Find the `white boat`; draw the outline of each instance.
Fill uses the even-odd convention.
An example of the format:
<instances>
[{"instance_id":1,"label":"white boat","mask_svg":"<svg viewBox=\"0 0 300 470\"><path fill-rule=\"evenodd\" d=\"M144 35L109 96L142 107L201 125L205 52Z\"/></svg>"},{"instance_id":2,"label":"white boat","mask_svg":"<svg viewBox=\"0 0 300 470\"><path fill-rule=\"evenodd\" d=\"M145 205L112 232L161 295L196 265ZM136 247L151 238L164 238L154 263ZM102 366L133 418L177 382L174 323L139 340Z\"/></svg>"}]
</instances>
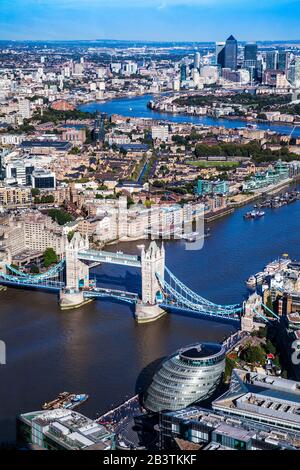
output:
<instances>
[{"instance_id":1,"label":"white boat","mask_svg":"<svg viewBox=\"0 0 300 470\"><path fill-rule=\"evenodd\" d=\"M268 275L272 275L281 270L287 268L291 261L288 257L284 257L286 258L281 258L277 260L271 262L265 267L264 272L268 274Z\"/></svg>"}]
</instances>

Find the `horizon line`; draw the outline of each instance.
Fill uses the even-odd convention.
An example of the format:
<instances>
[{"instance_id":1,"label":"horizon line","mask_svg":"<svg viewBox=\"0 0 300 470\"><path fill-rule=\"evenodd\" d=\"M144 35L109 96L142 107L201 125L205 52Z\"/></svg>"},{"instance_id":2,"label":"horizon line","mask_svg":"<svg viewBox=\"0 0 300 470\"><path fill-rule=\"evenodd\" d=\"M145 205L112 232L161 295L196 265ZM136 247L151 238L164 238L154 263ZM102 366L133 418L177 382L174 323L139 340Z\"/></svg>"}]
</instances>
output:
<instances>
[{"instance_id":1,"label":"horizon line","mask_svg":"<svg viewBox=\"0 0 300 470\"><path fill-rule=\"evenodd\" d=\"M191 44L195 43L200 44L215 44L218 40L214 41L212 40L204 41L190 40L186 41L182 40L168 40L134 39L115 39L111 38L107 39L96 38L92 39L46 39L6 39L1 39L0 37L0 42L6 42L10 41L15 42L60 42L102 42L130 42L153 43L166 43L187 44ZM238 43L251 42L261 43L266 42L300 42L300 38L296 39L269 39L247 40L237 40Z\"/></svg>"}]
</instances>

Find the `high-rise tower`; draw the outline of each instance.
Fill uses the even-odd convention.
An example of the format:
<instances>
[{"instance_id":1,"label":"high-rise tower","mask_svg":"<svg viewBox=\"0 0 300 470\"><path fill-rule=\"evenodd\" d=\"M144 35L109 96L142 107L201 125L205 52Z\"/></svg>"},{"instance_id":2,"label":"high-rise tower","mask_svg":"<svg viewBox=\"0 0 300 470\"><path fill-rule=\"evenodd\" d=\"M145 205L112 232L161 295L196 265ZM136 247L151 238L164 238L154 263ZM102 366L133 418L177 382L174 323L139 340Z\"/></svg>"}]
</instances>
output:
<instances>
[{"instance_id":1,"label":"high-rise tower","mask_svg":"<svg viewBox=\"0 0 300 470\"><path fill-rule=\"evenodd\" d=\"M237 52L238 50L237 41L232 34L226 41L225 48L225 68L228 68L232 70L236 70L237 68Z\"/></svg>"}]
</instances>

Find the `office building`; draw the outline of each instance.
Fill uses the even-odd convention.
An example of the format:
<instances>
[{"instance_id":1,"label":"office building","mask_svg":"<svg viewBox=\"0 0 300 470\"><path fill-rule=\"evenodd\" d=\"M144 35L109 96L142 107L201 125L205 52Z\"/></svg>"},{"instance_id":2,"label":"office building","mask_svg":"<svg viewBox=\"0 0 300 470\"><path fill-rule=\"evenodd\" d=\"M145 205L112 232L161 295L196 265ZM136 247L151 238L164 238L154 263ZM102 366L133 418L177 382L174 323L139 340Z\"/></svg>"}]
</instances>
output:
<instances>
[{"instance_id":1,"label":"office building","mask_svg":"<svg viewBox=\"0 0 300 470\"><path fill-rule=\"evenodd\" d=\"M227 181L223 181L217 180L218 181L202 180L198 180L196 191L198 195L203 196L208 194L215 195L224 195L228 194L229 190L228 183Z\"/></svg>"},{"instance_id":2,"label":"office building","mask_svg":"<svg viewBox=\"0 0 300 470\"><path fill-rule=\"evenodd\" d=\"M11 183L16 183L22 185L31 185L31 175L34 170L34 166L30 163L25 163L24 160L14 160L13 162L7 163L5 167L6 177L6 182Z\"/></svg>"},{"instance_id":3,"label":"office building","mask_svg":"<svg viewBox=\"0 0 300 470\"><path fill-rule=\"evenodd\" d=\"M255 66L257 59L257 54L258 48L256 43L248 43L245 45L244 52L244 62L249 63L247 62L254 64Z\"/></svg>"},{"instance_id":4,"label":"office building","mask_svg":"<svg viewBox=\"0 0 300 470\"><path fill-rule=\"evenodd\" d=\"M283 71L283 72L287 72L288 68L288 62L289 56L288 52L284 51L279 51L278 56L277 69Z\"/></svg>"},{"instance_id":5,"label":"office building","mask_svg":"<svg viewBox=\"0 0 300 470\"><path fill-rule=\"evenodd\" d=\"M245 419L277 428L283 431L300 433L300 383L292 380L284 379L280 377L267 375L263 373L249 372L242 370L234 369L232 373L231 381L229 390L218 398L212 403L212 408L226 416L240 419Z\"/></svg>"},{"instance_id":6,"label":"office building","mask_svg":"<svg viewBox=\"0 0 300 470\"><path fill-rule=\"evenodd\" d=\"M237 68L237 56L238 48L237 41L232 35L226 40L225 49L225 62L224 67L232 70L236 70Z\"/></svg>"},{"instance_id":7,"label":"office building","mask_svg":"<svg viewBox=\"0 0 300 470\"><path fill-rule=\"evenodd\" d=\"M114 437L113 433L101 425L77 412L65 409L58 409L49 411L41 411L23 414L18 417L17 426L17 440L20 445L26 445L32 449L39 450L110 450L114 449Z\"/></svg>"},{"instance_id":8,"label":"office building","mask_svg":"<svg viewBox=\"0 0 300 470\"><path fill-rule=\"evenodd\" d=\"M217 42L216 45L216 49L215 53L216 57L216 65L220 66L221 68L225 67L225 42Z\"/></svg>"},{"instance_id":9,"label":"office building","mask_svg":"<svg viewBox=\"0 0 300 470\"><path fill-rule=\"evenodd\" d=\"M257 53L258 49L256 43L248 43L245 45L244 52L244 58L243 67L250 72L250 82L254 81L252 80L257 79Z\"/></svg>"},{"instance_id":10,"label":"office building","mask_svg":"<svg viewBox=\"0 0 300 470\"><path fill-rule=\"evenodd\" d=\"M183 82L187 80L187 66L186 64L182 64L180 68L180 78L181 82Z\"/></svg>"},{"instance_id":11,"label":"office building","mask_svg":"<svg viewBox=\"0 0 300 470\"><path fill-rule=\"evenodd\" d=\"M265 425L261 423L243 419L224 415L216 410L213 411L196 406L176 411L159 413L159 446L161 450L188 450L193 451L204 450L299 450L300 444L300 433L284 431Z\"/></svg>"},{"instance_id":12,"label":"office building","mask_svg":"<svg viewBox=\"0 0 300 470\"><path fill-rule=\"evenodd\" d=\"M31 179L32 187L38 189L55 189L56 187L56 178L54 173L50 171L40 169L32 172Z\"/></svg>"},{"instance_id":13,"label":"office building","mask_svg":"<svg viewBox=\"0 0 300 470\"><path fill-rule=\"evenodd\" d=\"M153 141L154 140L168 141L169 135L169 127L168 125L164 126L160 125L162 126L152 126L151 131Z\"/></svg>"},{"instance_id":14,"label":"office building","mask_svg":"<svg viewBox=\"0 0 300 470\"><path fill-rule=\"evenodd\" d=\"M21 99L19 102L19 113L22 119L30 119L31 114L30 107L30 101L26 99Z\"/></svg>"},{"instance_id":15,"label":"office building","mask_svg":"<svg viewBox=\"0 0 300 470\"><path fill-rule=\"evenodd\" d=\"M130 61L123 63L121 69L121 73L124 75L129 75L136 74L138 71L138 67L137 63Z\"/></svg>"},{"instance_id":16,"label":"office building","mask_svg":"<svg viewBox=\"0 0 300 470\"><path fill-rule=\"evenodd\" d=\"M269 70L277 70L278 62L278 51L268 51L266 54L266 69Z\"/></svg>"},{"instance_id":17,"label":"office building","mask_svg":"<svg viewBox=\"0 0 300 470\"><path fill-rule=\"evenodd\" d=\"M196 52L194 56L194 68L196 69L200 69L200 53L198 52Z\"/></svg>"},{"instance_id":18,"label":"office building","mask_svg":"<svg viewBox=\"0 0 300 470\"><path fill-rule=\"evenodd\" d=\"M293 86L298 87L296 88L300 87L300 57L296 57L291 65L289 69L289 80Z\"/></svg>"},{"instance_id":19,"label":"office building","mask_svg":"<svg viewBox=\"0 0 300 470\"><path fill-rule=\"evenodd\" d=\"M152 381L145 394L144 401L145 406L149 411L158 412L165 410L178 410L207 399L213 394L220 382L225 368L225 350L222 345L211 343L199 343L182 349L178 351L170 357L164 360L154 375Z\"/></svg>"}]
</instances>

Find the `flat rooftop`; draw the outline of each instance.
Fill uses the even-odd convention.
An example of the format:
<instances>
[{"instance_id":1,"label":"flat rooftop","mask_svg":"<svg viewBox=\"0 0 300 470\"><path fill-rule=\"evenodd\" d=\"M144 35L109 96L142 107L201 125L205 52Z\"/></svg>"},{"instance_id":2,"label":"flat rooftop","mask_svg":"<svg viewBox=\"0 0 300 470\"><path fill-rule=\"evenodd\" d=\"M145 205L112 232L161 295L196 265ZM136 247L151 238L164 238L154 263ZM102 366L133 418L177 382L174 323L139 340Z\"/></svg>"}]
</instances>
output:
<instances>
[{"instance_id":1,"label":"flat rooftop","mask_svg":"<svg viewBox=\"0 0 300 470\"><path fill-rule=\"evenodd\" d=\"M71 144L69 142L65 141L61 141L41 140L32 140L28 141L24 141L19 145L23 148L32 148L36 147L43 148L47 147L48 148L55 148L53 149L64 151L62 150L67 150L71 148Z\"/></svg>"},{"instance_id":2,"label":"flat rooftop","mask_svg":"<svg viewBox=\"0 0 300 470\"><path fill-rule=\"evenodd\" d=\"M83 449L92 446L97 446L103 448L110 446L111 432L107 430L104 426L79 413L72 410L58 409L57 410L41 411L30 413L20 415L20 419L33 427L37 425L42 428L43 434L60 443L72 449Z\"/></svg>"}]
</instances>

